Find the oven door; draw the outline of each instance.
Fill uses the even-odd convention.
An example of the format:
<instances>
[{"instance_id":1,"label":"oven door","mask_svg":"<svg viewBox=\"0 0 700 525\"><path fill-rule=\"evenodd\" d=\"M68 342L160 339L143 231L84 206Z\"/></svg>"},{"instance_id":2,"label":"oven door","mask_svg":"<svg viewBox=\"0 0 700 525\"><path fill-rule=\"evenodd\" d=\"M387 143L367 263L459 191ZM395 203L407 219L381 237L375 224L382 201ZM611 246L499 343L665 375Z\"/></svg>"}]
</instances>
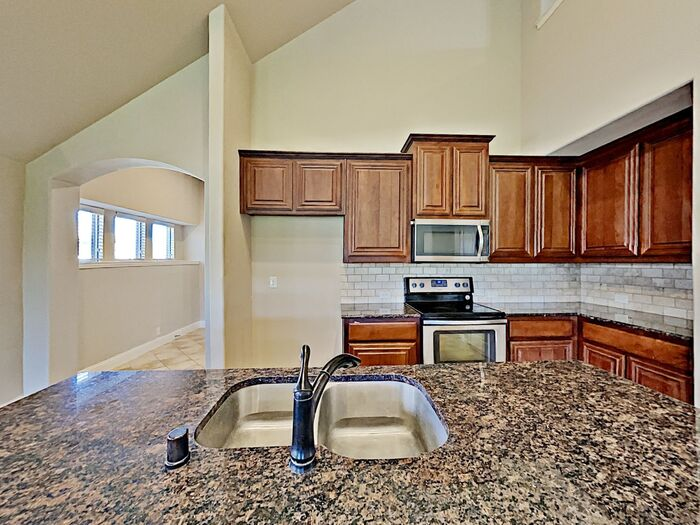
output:
<instances>
[{"instance_id":1,"label":"oven door","mask_svg":"<svg viewBox=\"0 0 700 525\"><path fill-rule=\"evenodd\" d=\"M489 250L489 221L468 220L416 219L413 223L413 261L418 262L488 262Z\"/></svg>"},{"instance_id":2,"label":"oven door","mask_svg":"<svg viewBox=\"0 0 700 525\"><path fill-rule=\"evenodd\" d=\"M423 363L428 364L454 362L504 362L506 358L506 320L488 321L424 321L423 328Z\"/></svg>"}]
</instances>

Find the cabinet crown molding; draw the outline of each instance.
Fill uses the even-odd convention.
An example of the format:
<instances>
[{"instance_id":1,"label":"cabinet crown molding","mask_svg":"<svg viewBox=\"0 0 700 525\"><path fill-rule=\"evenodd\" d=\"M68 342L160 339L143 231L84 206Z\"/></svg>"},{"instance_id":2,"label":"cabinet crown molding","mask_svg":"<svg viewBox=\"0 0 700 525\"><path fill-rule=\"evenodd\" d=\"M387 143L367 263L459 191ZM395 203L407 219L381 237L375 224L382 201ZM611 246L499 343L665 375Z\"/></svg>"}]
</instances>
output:
<instances>
[{"instance_id":1,"label":"cabinet crown molding","mask_svg":"<svg viewBox=\"0 0 700 525\"><path fill-rule=\"evenodd\" d=\"M406 153L414 142L463 142L486 143L490 143L495 137L495 135L477 135L455 134L432 134L410 133L401 150L402 153Z\"/></svg>"}]
</instances>

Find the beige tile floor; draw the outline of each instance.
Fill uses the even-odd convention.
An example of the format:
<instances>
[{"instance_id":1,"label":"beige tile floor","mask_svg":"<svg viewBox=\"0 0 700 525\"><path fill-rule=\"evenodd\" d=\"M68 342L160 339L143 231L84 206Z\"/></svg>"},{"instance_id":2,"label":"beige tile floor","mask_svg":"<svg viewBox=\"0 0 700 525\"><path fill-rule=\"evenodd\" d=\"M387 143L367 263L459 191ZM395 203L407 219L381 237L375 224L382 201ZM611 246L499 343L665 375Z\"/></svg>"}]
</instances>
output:
<instances>
[{"instance_id":1,"label":"beige tile floor","mask_svg":"<svg viewBox=\"0 0 700 525\"><path fill-rule=\"evenodd\" d=\"M204 329L197 329L174 340L118 367L117 370L179 370L200 369L204 368Z\"/></svg>"}]
</instances>

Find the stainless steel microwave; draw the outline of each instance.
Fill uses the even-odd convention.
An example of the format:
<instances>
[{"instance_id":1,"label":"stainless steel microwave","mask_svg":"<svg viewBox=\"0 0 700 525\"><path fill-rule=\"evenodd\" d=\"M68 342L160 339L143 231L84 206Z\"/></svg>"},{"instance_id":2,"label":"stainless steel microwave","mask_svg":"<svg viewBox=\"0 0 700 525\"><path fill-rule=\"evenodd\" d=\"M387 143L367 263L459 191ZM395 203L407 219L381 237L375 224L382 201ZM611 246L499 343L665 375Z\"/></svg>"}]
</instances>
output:
<instances>
[{"instance_id":1,"label":"stainless steel microwave","mask_svg":"<svg viewBox=\"0 0 700 525\"><path fill-rule=\"evenodd\" d=\"M414 262L488 262L490 251L489 220L429 219L415 219L413 223L413 249L412 257Z\"/></svg>"}]
</instances>

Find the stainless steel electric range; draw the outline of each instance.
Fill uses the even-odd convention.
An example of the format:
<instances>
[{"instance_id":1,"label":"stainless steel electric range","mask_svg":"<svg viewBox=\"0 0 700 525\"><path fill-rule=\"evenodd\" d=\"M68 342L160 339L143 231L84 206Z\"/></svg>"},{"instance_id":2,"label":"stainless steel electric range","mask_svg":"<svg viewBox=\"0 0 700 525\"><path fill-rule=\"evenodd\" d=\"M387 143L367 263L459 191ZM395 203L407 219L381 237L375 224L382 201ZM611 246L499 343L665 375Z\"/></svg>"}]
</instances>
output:
<instances>
[{"instance_id":1,"label":"stainless steel electric range","mask_svg":"<svg viewBox=\"0 0 700 525\"><path fill-rule=\"evenodd\" d=\"M473 281L471 277L405 277L404 282L405 302L422 314L422 326L423 364L451 362L502 362L506 360L506 316L503 312L473 302Z\"/></svg>"}]
</instances>

